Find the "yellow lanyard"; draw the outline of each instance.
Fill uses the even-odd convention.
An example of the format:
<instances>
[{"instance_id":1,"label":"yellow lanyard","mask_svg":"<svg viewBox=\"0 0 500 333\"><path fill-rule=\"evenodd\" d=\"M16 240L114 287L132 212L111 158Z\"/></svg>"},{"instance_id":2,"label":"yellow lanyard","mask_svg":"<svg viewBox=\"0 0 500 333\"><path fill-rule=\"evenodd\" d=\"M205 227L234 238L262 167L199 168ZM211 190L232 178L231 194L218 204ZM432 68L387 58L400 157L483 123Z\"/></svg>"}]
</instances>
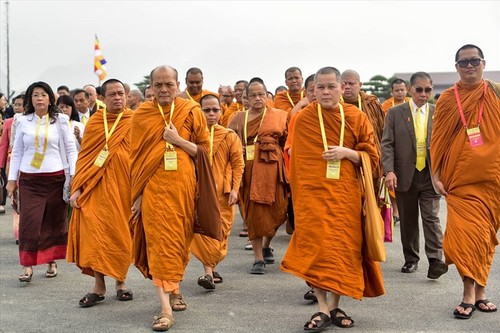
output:
<instances>
[{"instance_id":1,"label":"yellow lanyard","mask_svg":"<svg viewBox=\"0 0 500 333\"><path fill-rule=\"evenodd\" d=\"M210 150L209 159L210 165L213 165L213 152L214 134L214 129L215 125L213 125L210 130Z\"/></svg>"},{"instance_id":2,"label":"yellow lanyard","mask_svg":"<svg viewBox=\"0 0 500 333\"><path fill-rule=\"evenodd\" d=\"M187 96L188 96L189 99L195 102L196 102L190 94L188 90L186 89L185 91ZM203 90L201 93L201 97L205 96L203 94Z\"/></svg>"},{"instance_id":3,"label":"yellow lanyard","mask_svg":"<svg viewBox=\"0 0 500 333\"><path fill-rule=\"evenodd\" d=\"M293 108L294 106L295 108L295 105L292 99L291 98L291 97L288 90L287 89L286 93L289 101ZM304 92L302 89L301 94L301 100L304 96Z\"/></svg>"},{"instance_id":4,"label":"yellow lanyard","mask_svg":"<svg viewBox=\"0 0 500 333\"><path fill-rule=\"evenodd\" d=\"M108 143L111 136L115 130L123 114L123 112L120 113L114 123L111 129L111 131L108 130L107 116L107 112L106 109L102 109L103 115L104 126L106 143L105 144L105 150L108 150Z\"/></svg>"},{"instance_id":5,"label":"yellow lanyard","mask_svg":"<svg viewBox=\"0 0 500 333\"><path fill-rule=\"evenodd\" d=\"M413 120L414 129L415 131L415 135L417 139L418 142L420 138L418 136L415 116L413 106L413 104L411 100L408 102L410 107ZM427 137L427 128L429 113L429 109L426 102L427 110L425 119L425 123L423 125L424 132L424 136L423 141L426 141ZM421 117L419 116L421 115L417 114L418 117ZM420 109L422 110L422 106Z\"/></svg>"},{"instance_id":6,"label":"yellow lanyard","mask_svg":"<svg viewBox=\"0 0 500 333\"><path fill-rule=\"evenodd\" d=\"M45 133L43 150L42 154L46 154L45 153L47 149L48 141L49 121L49 117L48 112L45 117ZM39 134L41 123L41 119L43 118L39 118L37 122L37 124L35 136L35 151L38 151L39 145Z\"/></svg>"},{"instance_id":7,"label":"yellow lanyard","mask_svg":"<svg viewBox=\"0 0 500 333\"><path fill-rule=\"evenodd\" d=\"M247 129L248 115L249 111L245 111L245 117L244 132L244 136L245 146L247 146ZM259 127L257 133L256 137L254 139L253 145L254 144L257 142L258 136L258 132L262 126L263 120L267 111L267 106L264 110Z\"/></svg>"},{"instance_id":8,"label":"yellow lanyard","mask_svg":"<svg viewBox=\"0 0 500 333\"><path fill-rule=\"evenodd\" d=\"M167 123L164 116L164 112L162 107L158 102L158 107L166 126L170 128L170 124L172 123L172 118L174 111L174 103L172 100L171 109L170 107L169 123ZM166 149L175 149L173 145L168 142L166 142ZM186 91L187 93L187 90Z\"/></svg>"},{"instance_id":9,"label":"yellow lanyard","mask_svg":"<svg viewBox=\"0 0 500 333\"><path fill-rule=\"evenodd\" d=\"M361 98L360 94L358 94L358 107L362 112L362 107ZM341 96L341 101L344 102L345 102L343 96Z\"/></svg>"},{"instance_id":10,"label":"yellow lanyard","mask_svg":"<svg viewBox=\"0 0 500 333\"><path fill-rule=\"evenodd\" d=\"M321 133L324 147L324 151L329 151L326 136L324 124L322 113L321 105L318 103L317 109L319 120ZM345 127L345 119L343 107L340 103L339 105L340 112L341 118L341 128L339 142L339 146L343 148L343 143Z\"/></svg>"}]
</instances>

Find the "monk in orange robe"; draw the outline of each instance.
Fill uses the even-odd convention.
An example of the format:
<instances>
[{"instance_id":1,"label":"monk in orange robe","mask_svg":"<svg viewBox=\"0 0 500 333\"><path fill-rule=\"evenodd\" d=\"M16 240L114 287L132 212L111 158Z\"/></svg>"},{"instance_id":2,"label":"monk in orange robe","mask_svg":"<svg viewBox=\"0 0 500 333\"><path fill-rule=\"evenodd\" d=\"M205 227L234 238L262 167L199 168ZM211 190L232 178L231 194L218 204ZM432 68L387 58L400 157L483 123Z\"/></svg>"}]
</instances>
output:
<instances>
[{"instance_id":1,"label":"monk in orange robe","mask_svg":"<svg viewBox=\"0 0 500 333\"><path fill-rule=\"evenodd\" d=\"M245 154L245 170L240 195L243 202L244 216L248 230L248 234L253 247L255 261L250 271L251 274L265 274L265 264L274 263L274 256L270 243L278 227L285 221L286 213L288 180L285 172L283 158L283 148L287 135L286 112L275 109L266 108L267 90L263 83L257 81L249 84L246 90L250 107L249 111L239 112L233 117L229 127L237 133L244 146Z\"/></svg>"},{"instance_id":2,"label":"monk in orange robe","mask_svg":"<svg viewBox=\"0 0 500 333\"><path fill-rule=\"evenodd\" d=\"M499 244L497 235L500 224L500 84L483 80L483 73L485 62L482 50L475 45L467 44L458 50L455 58L457 71L461 79L455 86L444 91L438 101L435 111L430 150L434 180L437 190L446 197L448 211L447 224L443 240L443 247L446 263L455 265L463 281L463 301L454 309L454 316L461 319L467 319L471 317L475 309L485 312L493 312L497 310L497 306L487 299L485 290L495 252L495 247ZM480 137L468 135L467 130L479 128Z\"/></svg>"},{"instance_id":3,"label":"monk in orange robe","mask_svg":"<svg viewBox=\"0 0 500 333\"><path fill-rule=\"evenodd\" d=\"M301 70L297 67L289 67L285 72L285 82L288 89L277 93L274 99L274 104L276 108L288 112L288 122L290 119L292 110L299 101L303 99L305 95L304 91L302 87L303 79Z\"/></svg>"},{"instance_id":4,"label":"monk in orange robe","mask_svg":"<svg viewBox=\"0 0 500 333\"><path fill-rule=\"evenodd\" d=\"M244 164L241 141L234 131L225 128L218 124L221 114L221 104L215 95L206 95L200 101L201 108L205 115L210 132L210 145L211 149L209 155L216 184L222 225L222 240L219 241L201 234L195 234L191 247L192 254L204 264L205 274L198 279L198 284L207 289L215 289L215 283L222 283L223 280L221 276L216 270L216 266L224 259L227 254L227 245L234 219L235 214L234 205L238 199L238 192L240 185L244 168Z\"/></svg>"},{"instance_id":5,"label":"monk in orange robe","mask_svg":"<svg viewBox=\"0 0 500 333\"><path fill-rule=\"evenodd\" d=\"M248 82L244 80L238 80L234 86L234 90L233 94L235 101L233 102L223 111L219 121L219 124L224 127L227 127L235 113L239 111L243 111L245 108L242 99L243 92L248 84Z\"/></svg>"},{"instance_id":6,"label":"monk in orange robe","mask_svg":"<svg viewBox=\"0 0 500 333\"><path fill-rule=\"evenodd\" d=\"M406 96L408 92L406 83L403 79L395 78L391 83L391 91L392 97L385 100L382 104L382 108L386 115L390 108L403 103L408 102L411 98Z\"/></svg>"},{"instance_id":7,"label":"monk in orange robe","mask_svg":"<svg viewBox=\"0 0 500 333\"><path fill-rule=\"evenodd\" d=\"M201 69L193 67L187 71L185 81L186 85L186 89L182 92L178 94L179 97L193 101L199 103L200 99L205 95L210 94L214 94L217 96L219 94L203 89L203 74Z\"/></svg>"},{"instance_id":8,"label":"monk in orange robe","mask_svg":"<svg viewBox=\"0 0 500 333\"><path fill-rule=\"evenodd\" d=\"M126 97L124 85L116 79L111 79L102 84L102 92L106 109L99 109L90 119L86 126L86 131L76 165L76 173L72 183L72 193L70 200L73 210L70 223L67 260L76 264L85 274L95 277L95 283L92 291L83 297L78 304L82 307L90 307L105 299L106 288L104 276L109 276L116 280L117 299L125 301L133 299L132 292L125 287L125 281L132 257L132 241L128 224L130 212L130 185L129 178L130 170L129 157L132 110L126 108ZM109 155L105 158L101 158L104 150ZM107 128L102 124L107 123Z\"/></svg>"},{"instance_id":9,"label":"monk in orange robe","mask_svg":"<svg viewBox=\"0 0 500 333\"><path fill-rule=\"evenodd\" d=\"M318 301L319 309L304 326L305 330L321 331L333 323L341 327L352 327L355 321L339 308L339 300L342 295L360 299L364 296L377 296L384 293L381 271L379 265L365 257L363 253L362 210L362 197L357 175L362 152L368 155L373 168L378 165L379 154L374 142L373 129L366 115L350 104L339 103L341 95L340 71L332 67L324 67L317 72L315 78L315 94L317 101L310 104L297 114L293 136L293 144L291 150L291 182L295 214L295 229L281 266L282 270L305 280L314 290ZM335 175L327 176L327 163L340 163L340 172L335 180ZM367 282L377 281L378 289L368 290ZM367 274L366 266L371 267L371 275ZM324 123L324 133L321 129L320 118ZM327 302L327 291L332 295ZM345 131L340 130L344 122Z\"/></svg>"},{"instance_id":10,"label":"monk in orange robe","mask_svg":"<svg viewBox=\"0 0 500 333\"><path fill-rule=\"evenodd\" d=\"M380 157L381 151L381 141L385 119L385 114L379 101L376 96L367 94L361 90L362 83L360 80L359 74L353 70L345 70L341 76L341 81L344 89L342 99L343 102L354 105L366 114L373 128L375 143ZM373 169L374 186L378 189L379 180L383 175L381 163L377 167Z\"/></svg>"},{"instance_id":11,"label":"monk in orange robe","mask_svg":"<svg viewBox=\"0 0 500 333\"><path fill-rule=\"evenodd\" d=\"M193 160L199 145L208 151L209 140L206 121L198 104L175 96L178 88L177 70L168 66L160 66L151 71L151 83L155 96L153 101L144 103L134 112L132 124L130 158L131 162L132 210L133 249L134 263L147 278L151 278L157 290L161 306L161 314L154 319L153 330L166 330L173 324L172 310L179 311L185 310L187 306L179 292L179 284L182 280L189 257L189 248L193 237L194 221L194 202L196 186L195 166Z\"/></svg>"}]
</instances>

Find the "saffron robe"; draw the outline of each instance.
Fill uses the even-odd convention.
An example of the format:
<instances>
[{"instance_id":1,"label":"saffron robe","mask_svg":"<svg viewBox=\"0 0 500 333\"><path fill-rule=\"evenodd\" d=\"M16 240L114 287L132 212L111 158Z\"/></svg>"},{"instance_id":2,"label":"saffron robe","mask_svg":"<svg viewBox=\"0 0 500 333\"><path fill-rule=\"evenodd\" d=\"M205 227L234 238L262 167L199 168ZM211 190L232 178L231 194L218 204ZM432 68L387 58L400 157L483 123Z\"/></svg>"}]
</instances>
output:
<instances>
[{"instance_id":1,"label":"saffron robe","mask_svg":"<svg viewBox=\"0 0 500 333\"><path fill-rule=\"evenodd\" d=\"M285 111L288 113L288 117L287 121L290 121L291 116L291 112L294 106L305 96L303 90L301 90L297 93L293 93L288 90L284 90L286 91L281 91L277 93L274 99L274 102L275 108ZM289 94L292 101L293 102L290 102L290 98L289 100L287 93Z\"/></svg>"},{"instance_id":2,"label":"saffron robe","mask_svg":"<svg viewBox=\"0 0 500 333\"><path fill-rule=\"evenodd\" d=\"M86 126L84 137L76 166L76 173L72 183L72 193L81 188L82 193L77 202L81 209L73 209L69 227L67 260L74 263L81 269L82 273L93 276L95 271L111 277L119 281L124 281L132 260L132 240L128 224L130 213L130 182L129 178L130 170L129 157L132 110L124 109L123 115L108 142L109 155L101 168L93 164L106 143L102 109L99 109L89 120ZM110 130L119 114L106 112L108 127Z\"/></svg>"},{"instance_id":3,"label":"saffron robe","mask_svg":"<svg viewBox=\"0 0 500 333\"><path fill-rule=\"evenodd\" d=\"M390 108L403 103L407 102L412 98L408 97L405 97L403 102L397 103L394 101L394 97L393 97L386 99L382 104L382 108L385 114L387 114L387 113Z\"/></svg>"},{"instance_id":4,"label":"saffron robe","mask_svg":"<svg viewBox=\"0 0 500 333\"><path fill-rule=\"evenodd\" d=\"M237 102L233 102L233 103L226 107L223 102L221 104L222 110L222 114L219 120L219 124L224 127L227 127L232 117L236 112L244 110L243 109L243 104L241 104Z\"/></svg>"},{"instance_id":5,"label":"saffron robe","mask_svg":"<svg viewBox=\"0 0 500 333\"><path fill-rule=\"evenodd\" d=\"M484 110L480 128L483 144L477 147L471 147L458 110L453 88L447 89L439 98L435 109L430 148L433 174L440 170L440 177L447 192L447 224L443 240L443 250L447 264L455 264L460 275L474 279L480 286L486 286L498 239L497 235L500 224L500 99L489 86L485 96ZM458 81L458 90L468 128L476 127L478 123L479 109L483 99L483 82L474 87L465 87Z\"/></svg>"},{"instance_id":6,"label":"saffron robe","mask_svg":"<svg viewBox=\"0 0 500 333\"><path fill-rule=\"evenodd\" d=\"M227 248L228 240L234 220L235 212L235 205L228 206L229 193L233 190L238 192L243 174L244 164L241 142L236 134L231 130L218 125L214 125L214 137L213 148L211 153L213 161L212 168L217 188L217 192L221 217L223 239L221 241L199 234L195 234L191 246L191 251L195 257L199 259L204 265L214 268L224 259L227 254Z\"/></svg>"},{"instance_id":7,"label":"saffron robe","mask_svg":"<svg viewBox=\"0 0 500 333\"><path fill-rule=\"evenodd\" d=\"M340 176L338 180L326 178L326 169L327 163L322 156L324 149L317 110L317 102L313 102L297 114L294 130L290 169L293 205L295 216L295 230L281 265L282 270L303 279L310 285L339 294L361 299L365 292L365 280L381 279L380 265L363 257L362 204L361 189L358 181L357 166L347 159L341 161ZM373 128L365 114L352 105L344 104L345 117L345 133L343 146L361 152L366 152L370 157L372 168L379 164L379 152L374 143ZM339 145L341 117L338 106L332 111L322 111L328 145ZM376 274L364 276L364 269L368 264ZM381 293L374 294L366 293L365 296L377 296Z\"/></svg>"}]
</instances>

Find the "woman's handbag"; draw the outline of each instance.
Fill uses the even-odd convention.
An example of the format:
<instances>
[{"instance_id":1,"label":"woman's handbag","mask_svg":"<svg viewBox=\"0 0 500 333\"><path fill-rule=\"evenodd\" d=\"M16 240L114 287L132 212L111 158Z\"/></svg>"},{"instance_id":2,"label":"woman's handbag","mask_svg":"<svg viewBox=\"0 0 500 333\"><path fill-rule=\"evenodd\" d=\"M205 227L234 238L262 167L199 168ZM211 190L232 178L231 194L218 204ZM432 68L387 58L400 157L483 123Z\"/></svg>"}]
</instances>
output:
<instances>
[{"instance_id":1,"label":"woman's handbag","mask_svg":"<svg viewBox=\"0 0 500 333\"><path fill-rule=\"evenodd\" d=\"M389 190L385 184L385 178L382 178L380 183L379 190L379 202L381 215L384 222L384 242L393 242L393 231L394 221L393 217L391 204Z\"/></svg>"}]
</instances>

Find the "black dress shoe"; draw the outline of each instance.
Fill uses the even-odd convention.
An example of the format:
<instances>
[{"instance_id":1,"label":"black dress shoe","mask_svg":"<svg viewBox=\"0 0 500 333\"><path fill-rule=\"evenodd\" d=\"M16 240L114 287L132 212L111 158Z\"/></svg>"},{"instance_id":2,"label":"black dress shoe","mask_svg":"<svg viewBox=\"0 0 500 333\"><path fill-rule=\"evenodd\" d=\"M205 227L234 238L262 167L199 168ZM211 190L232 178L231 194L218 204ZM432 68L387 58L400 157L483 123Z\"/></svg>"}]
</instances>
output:
<instances>
[{"instance_id":1,"label":"black dress shoe","mask_svg":"<svg viewBox=\"0 0 500 333\"><path fill-rule=\"evenodd\" d=\"M443 261L439 260L434 260L430 262L430 264L427 276L430 279L437 279L448 271L448 265L446 265Z\"/></svg>"},{"instance_id":2,"label":"black dress shoe","mask_svg":"<svg viewBox=\"0 0 500 333\"><path fill-rule=\"evenodd\" d=\"M411 273L415 272L418 268L418 264L414 262L408 262L404 264L404 265L401 269L402 272L405 273Z\"/></svg>"}]
</instances>

